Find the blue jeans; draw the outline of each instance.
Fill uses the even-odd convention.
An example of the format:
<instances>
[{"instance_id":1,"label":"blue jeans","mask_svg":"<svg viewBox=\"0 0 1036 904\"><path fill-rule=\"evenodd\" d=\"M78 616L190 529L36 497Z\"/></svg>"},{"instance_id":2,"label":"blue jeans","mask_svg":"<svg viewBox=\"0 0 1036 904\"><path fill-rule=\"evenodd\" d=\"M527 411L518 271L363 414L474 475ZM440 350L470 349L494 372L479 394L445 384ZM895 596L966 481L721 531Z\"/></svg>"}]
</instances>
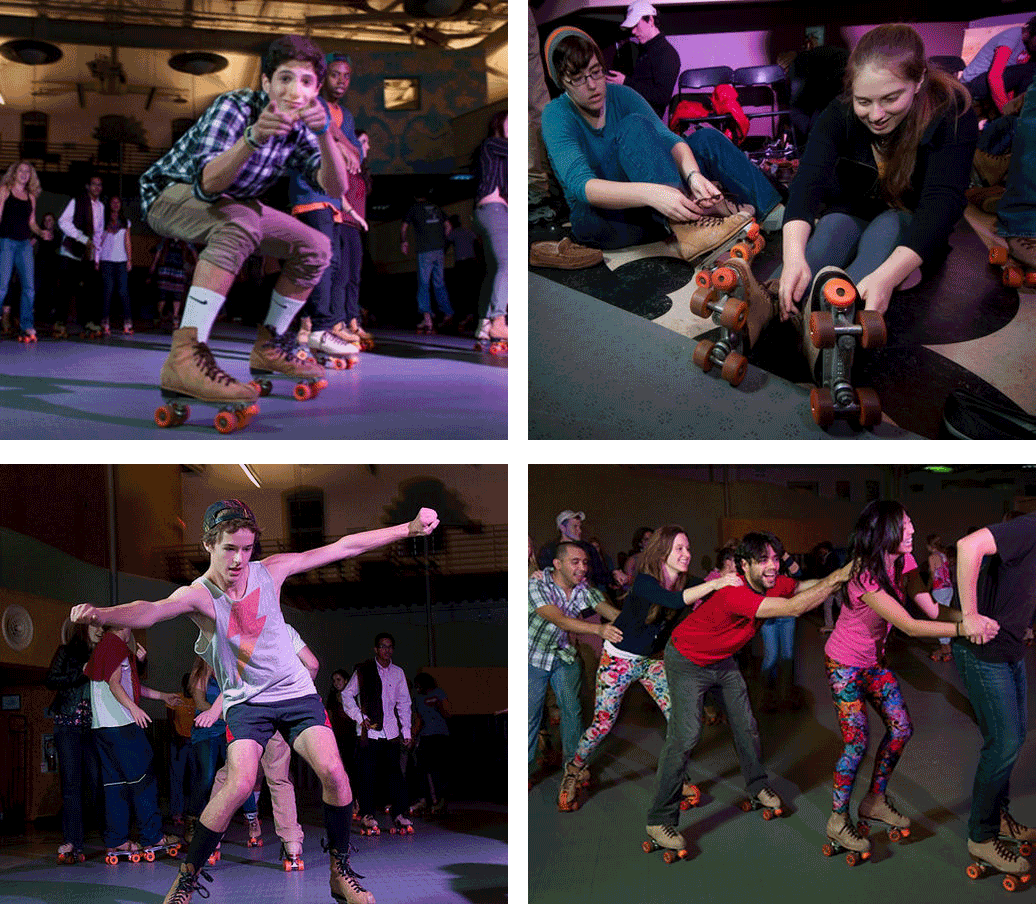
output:
<instances>
[{"instance_id":1,"label":"blue jeans","mask_svg":"<svg viewBox=\"0 0 1036 904\"><path fill-rule=\"evenodd\" d=\"M738 201L753 205L760 220L780 202L780 195L762 172L725 135L714 129L704 128L684 137L705 177L722 187ZM624 210L606 210L579 203L574 206L571 217L573 236L577 241L603 248L619 248L656 240L664 234L664 219L654 209L641 207ZM647 182L687 190L669 148L660 144L655 128L644 116L632 115L622 121L616 147L620 165L630 182Z\"/></svg>"},{"instance_id":2,"label":"blue jeans","mask_svg":"<svg viewBox=\"0 0 1036 904\"><path fill-rule=\"evenodd\" d=\"M63 840L78 849L83 848L84 834L84 794L90 809L96 809L97 793L101 786L99 765L92 730L88 728L83 729L58 725L54 732L55 747L57 753L62 801L62 822Z\"/></svg>"},{"instance_id":3,"label":"blue jeans","mask_svg":"<svg viewBox=\"0 0 1036 904\"><path fill-rule=\"evenodd\" d=\"M307 211L298 215L300 221L325 235L329 239L331 248L331 260L303 307L303 314L311 318L313 331L329 331L337 322L345 320L345 275L342 268L343 225L334 222L332 211L327 208Z\"/></svg>"},{"instance_id":4,"label":"blue jeans","mask_svg":"<svg viewBox=\"0 0 1036 904\"><path fill-rule=\"evenodd\" d=\"M417 302L419 310L422 314L430 313L429 282L431 284L437 306L444 317L454 316L444 279L445 257L444 249L431 251L417 253L417 273L418 281Z\"/></svg>"},{"instance_id":5,"label":"blue jeans","mask_svg":"<svg viewBox=\"0 0 1036 904\"><path fill-rule=\"evenodd\" d=\"M113 297L117 295L120 301L124 320L132 320L132 313L128 282L128 270L125 262L100 261L100 273L102 284L102 320L109 321Z\"/></svg>"},{"instance_id":6,"label":"blue jeans","mask_svg":"<svg viewBox=\"0 0 1036 904\"><path fill-rule=\"evenodd\" d=\"M191 749L191 744L189 740L174 733L169 745L170 791L170 816L183 816L185 812L185 784Z\"/></svg>"},{"instance_id":7,"label":"blue jeans","mask_svg":"<svg viewBox=\"0 0 1036 904\"><path fill-rule=\"evenodd\" d=\"M354 318L358 324L360 316L359 298L363 261L363 248L361 230L343 224L340 268L344 276L345 285L344 300L344 321L347 327Z\"/></svg>"},{"instance_id":8,"label":"blue jeans","mask_svg":"<svg viewBox=\"0 0 1036 904\"><path fill-rule=\"evenodd\" d=\"M1028 90L1022 108L1017 119L1011 151L1011 158L1006 179L1006 189L997 206L997 224L999 234L1005 237L1036 237L1036 90ZM1035 77L1031 87L1036 87Z\"/></svg>"},{"instance_id":9,"label":"blue jeans","mask_svg":"<svg viewBox=\"0 0 1036 904\"><path fill-rule=\"evenodd\" d=\"M17 270L21 286L20 312L19 317L21 331L34 330L34 314L33 309L35 293L34 284L35 270L32 246L30 240L20 241L3 238L0 242L0 301L5 300L13 270Z\"/></svg>"},{"instance_id":10,"label":"blue jeans","mask_svg":"<svg viewBox=\"0 0 1036 904\"><path fill-rule=\"evenodd\" d=\"M665 649L664 658L672 705L665 742L659 757L652 804L647 817L647 825L678 825L682 786L691 755L700 737L704 696L710 688L715 688L723 708L726 712L746 789L753 796L766 785L767 776L761 762L761 746L757 724L751 709L748 692L742 675L732 656L709 666L699 666L680 654L670 642Z\"/></svg>"},{"instance_id":11,"label":"blue jeans","mask_svg":"<svg viewBox=\"0 0 1036 904\"><path fill-rule=\"evenodd\" d=\"M508 278L508 232L507 225L508 205L497 202L478 206L475 211L474 222L483 239L487 266L486 283L479 298L478 319L493 318L506 315L508 308L507 284Z\"/></svg>"},{"instance_id":12,"label":"blue jeans","mask_svg":"<svg viewBox=\"0 0 1036 904\"><path fill-rule=\"evenodd\" d=\"M771 687L775 686L779 662L794 663L794 644L796 619L792 616L765 619L759 631L765 645L761 667L761 676L766 686Z\"/></svg>"},{"instance_id":13,"label":"blue jeans","mask_svg":"<svg viewBox=\"0 0 1036 904\"><path fill-rule=\"evenodd\" d=\"M952 644L954 661L969 697L984 741L973 785L971 810L968 829L970 840L981 843L998 836L1002 810L1008 807L1011 772L1025 738L1027 729L1026 674L1024 662L1008 663L985 662L976 657L970 645L959 641Z\"/></svg>"},{"instance_id":14,"label":"blue jeans","mask_svg":"<svg viewBox=\"0 0 1036 904\"><path fill-rule=\"evenodd\" d=\"M529 724L529 767L535 763L538 737L548 685L552 687L560 710L562 751L564 761L568 762L574 754L583 732L583 725L580 698L582 671L581 659L577 656L573 663L564 663L556 659L552 669L548 671L528 665Z\"/></svg>"}]
</instances>

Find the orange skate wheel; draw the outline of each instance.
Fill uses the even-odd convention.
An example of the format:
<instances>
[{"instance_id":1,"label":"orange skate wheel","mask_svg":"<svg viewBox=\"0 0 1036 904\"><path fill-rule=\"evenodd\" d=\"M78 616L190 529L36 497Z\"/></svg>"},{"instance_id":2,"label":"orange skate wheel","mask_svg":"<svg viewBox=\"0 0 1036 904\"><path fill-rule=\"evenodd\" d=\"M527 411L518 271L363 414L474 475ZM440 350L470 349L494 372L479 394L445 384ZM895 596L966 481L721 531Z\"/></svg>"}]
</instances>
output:
<instances>
[{"instance_id":1,"label":"orange skate wheel","mask_svg":"<svg viewBox=\"0 0 1036 904\"><path fill-rule=\"evenodd\" d=\"M856 390L856 400L859 407L859 422L862 427L871 427L880 423L882 418L881 402L876 392L869 388L861 388Z\"/></svg>"},{"instance_id":2,"label":"orange skate wheel","mask_svg":"<svg viewBox=\"0 0 1036 904\"><path fill-rule=\"evenodd\" d=\"M861 326L861 346L866 349L882 347L887 343L887 328L883 317L878 311L859 311L856 317L856 322Z\"/></svg>"},{"instance_id":3,"label":"orange skate wheel","mask_svg":"<svg viewBox=\"0 0 1036 904\"><path fill-rule=\"evenodd\" d=\"M729 383L732 387L736 387L742 382L747 371L748 361L744 356L737 352L731 351L723 363L721 371L722 378Z\"/></svg>"},{"instance_id":4,"label":"orange skate wheel","mask_svg":"<svg viewBox=\"0 0 1036 904\"><path fill-rule=\"evenodd\" d=\"M144 853L144 859L148 862L154 862L156 856L154 851L149 850Z\"/></svg>"},{"instance_id":5,"label":"orange skate wheel","mask_svg":"<svg viewBox=\"0 0 1036 904\"><path fill-rule=\"evenodd\" d=\"M760 235L760 228L758 222L753 219L750 223L745 233L748 239L752 240L754 242Z\"/></svg>"},{"instance_id":6,"label":"orange skate wheel","mask_svg":"<svg viewBox=\"0 0 1036 904\"><path fill-rule=\"evenodd\" d=\"M164 428L175 426L176 418L171 408L167 405L163 405L156 409L154 416L154 420L157 426Z\"/></svg>"},{"instance_id":7,"label":"orange skate wheel","mask_svg":"<svg viewBox=\"0 0 1036 904\"><path fill-rule=\"evenodd\" d=\"M695 366L700 368L703 372L707 372L712 369L713 363L710 356L716 344L709 340L701 340L698 343L693 354L693 362Z\"/></svg>"},{"instance_id":8,"label":"orange skate wheel","mask_svg":"<svg viewBox=\"0 0 1036 904\"><path fill-rule=\"evenodd\" d=\"M752 811L752 803L750 799L745 799L740 801L738 805L741 810L746 813Z\"/></svg>"},{"instance_id":9,"label":"orange skate wheel","mask_svg":"<svg viewBox=\"0 0 1036 904\"><path fill-rule=\"evenodd\" d=\"M724 305L720 317L720 324L730 330L739 330L743 328L747 320L748 314L748 304L743 301L734 301L734 299L729 299Z\"/></svg>"},{"instance_id":10,"label":"orange skate wheel","mask_svg":"<svg viewBox=\"0 0 1036 904\"><path fill-rule=\"evenodd\" d=\"M730 252L731 257L747 261L753 256L753 245L748 243L740 242L731 247Z\"/></svg>"},{"instance_id":11,"label":"orange skate wheel","mask_svg":"<svg viewBox=\"0 0 1036 904\"><path fill-rule=\"evenodd\" d=\"M709 318L712 312L712 308L718 301L718 293L710 286L700 286L693 293L690 300L690 308L691 312L702 318Z\"/></svg>"},{"instance_id":12,"label":"orange skate wheel","mask_svg":"<svg viewBox=\"0 0 1036 904\"><path fill-rule=\"evenodd\" d=\"M141 857L139 853L132 853L129 858L131 862L135 864L140 862Z\"/></svg>"},{"instance_id":13,"label":"orange skate wheel","mask_svg":"<svg viewBox=\"0 0 1036 904\"><path fill-rule=\"evenodd\" d=\"M1008 875L1003 877L1002 884L1005 890L1009 892L1015 892L1020 886L1020 882L1018 878L1012 875Z\"/></svg>"},{"instance_id":14,"label":"orange skate wheel","mask_svg":"<svg viewBox=\"0 0 1036 904\"><path fill-rule=\"evenodd\" d=\"M835 405L830 390L824 389L812 389L810 395L810 406L812 416L816 424L822 428L827 428L833 423L835 415Z\"/></svg>"},{"instance_id":15,"label":"orange skate wheel","mask_svg":"<svg viewBox=\"0 0 1036 904\"><path fill-rule=\"evenodd\" d=\"M837 338L832 313L823 311L815 312L810 315L809 326L810 339L815 348L819 349L834 347Z\"/></svg>"},{"instance_id":16,"label":"orange skate wheel","mask_svg":"<svg viewBox=\"0 0 1036 904\"><path fill-rule=\"evenodd\" d=\"M869 824L861 821L857 826L857 831L861 836L865 837L869 836L871 828Z\"/></svg>"},{"instance_id":17,"label":"orange skate wheel","mask_svg":"<svg viewBox=\"0 0 1036 904\"><path fill-rule=\"evenodd\" d=\"M679 852L668 849L663 854L663 861L667 864L674 864L679 858L680 860Z\"/></svg>"},{"instance_id":18,"label":"orange skate wheel","mask_svg":"<svg viewBox=\"0 0 1036 904\"><path fill-rule=\"evenodd\" d=\"M351 369L359 364L359 357L351 357L346 359L346 369ZM491 353L493 353L493 349L491 349Z\"/></svg>"},{"instance_id":19,"label":"orange skate wheel","mask_svg":"<svg viewBox=\"0 0 1036 904\"><path fill-rule=\"evenodd\" d=\"M642 844L642 850L646 853L651 853L654 849L654 844L650 841L644 841Z\"/></svg>"},{"instance_id":20,"label":"orange skate wheel","mask_svg":"<svg viewBox=\"0 0 1036 904\"><path fill-rule=\"evenodd\" d=\"M856 865L861 862L862 858L860 855L855 852L849 852L846 856L846 861L848 866L852 867Z\"/></svg>"},{"instance_id":21,"label":"orange skate wheel","mask_svg":"<svg viewBox=\"0 0 1036 904\"><path fill-rule=\"evenodd\" d=\"M180 845L176 844L171 846L167 849L167 853L172 857L178 857L180 850Z\"/></svg>"},{"instance_id":22,"label":"orange skate wheel","mask_svg":"<svg viewBox=\"0 0 1036 904\"><path fill-rule=\"evenodd\" d=\"M117 865L118 859L117 855L111 854L107 854L105 858L106 864L111 865Z\"/></svg>"},{"instance_id":23,"label":"orange skate wheel","mask_svg":"<svg viewBox=\"0 0 1036 904\"><path fill-rule=\"evenodd\" d=\"M251 386L257 391L260 396L264 397L270 395L272 391L272 382L268 380L261 381L253 380L248 384Z\"/></svg>"},{"instance_id":24,"label":"orange skate wheel","mask_svg":"<svg viewBox=\"0 0 1036 904\"><path fill-rule=\"evenodd\" d=\"M765 821L770 821L778 815L776 811L768 808L763 810L763 817Z\"/></svg>"},{"instance_id":25,"label":"orange skate wheel","mask_svg":"<svg viewBox=\"0 0 1036 904\"><path fill-rule=\"evenodd\" d=\"M310 399L315 395L308 383L297 383L293 390L293 395L296 400L301 401L305 401Z\"/></svg>"},{"instance_id":26,"label":"orange skate wheel","mask_svg":"<svg viewBox=\"0 0 1036 904\"><path fill-rule=\"evenodd\" d=\"M989 249L988 260L991 265L1002 266L1006 264L1008 260L1008 248L997 245Z\"/></svg>"},{"instance_id":27,"label":"orange skate wheel","mask_svg":"<svg viewBox=\"0 0 1036 904\"><path fill-rule=\"evenodd\" d=\"M754 255L758 255L766 246L766 242L764 238L761 234L757 234L753 240Z\"/></svg>"},{"instance_id":28,"label":"orange skate wheel","mask_svg":"<svg viewBox=\"0 0 1036 904\"><path fill-rule=\"evenodd\" d=\"M703 269L696 272L694 279L696 284L700 288L707 289L712 287L711 271Z\"/></svg>"},{"instance_id":29,"label":"orange skate wheel","mask_svg":"<svg viewBox=\"0 0 1036 904\"><path fill-rule=\"evenodd\" d=\"M1023 283L1027 287L1032 288L1036 288L1036 271L1027 271L1024 276Z\"/></svg>"},{"instance_id":30,"label":"orange skate wheel","mask_svg":"<svg viewBox=\"0 0 1036 904\"><path fill-rule=\"evenodd\" d=\"M345 359L341 358L333 358L333 369L340 370L347 368L347 363Z\"/></svg>"},{"instance_id":31,"label":"orange skate wheel","mask_svg":"<svg viewBox=\"0 0 1036 904\"><path fill-rule=\"evenodd\" d=\"M1023 283L1023 274L1019 268L1012 266L1004 266L1002 273L1002 282L1005 286L1013 288L1019 288Z\"/></svg>"},{"instance_id":32,"label":"orange skate wheel","mask_svg":"<svg viewBox=\"0 0 1036 904\"><path fill-rule=\"evenodd\" d=\"M736 271L729 267L718 267L713 272L712 277L713 285L727 293L732 291L739 285L739 280Z\"/></svg>"},{"instance_id":33,"label":"orange skate wheel","mask_svg":"<svg viewBox=\"0 0 1036 904\"><path fill-rule=\"evenodd\" d=\"M240 424L237 415L232 411L221 411L214 417L214 425L218 432L225 435L234 432Z\"/></svg>"},{"instance_id":34,"label":"orange skate wheel","mask_svg":"<svg viewBox=\"0 0 1036 904\"><path fill-rule=\"evenodd\" d=\"M966 869L966 874L971 880L976 880L982 877L984 873L983 867L978 862L971 862Z\"/></svg>"},{"instance_id":35,"label":"orange skate wheel","mask_svg":"<svg viewBox=\"0 0 1036 904\"><path fill-rule=\"evenodd\" d=\"M834 307L845 308L852 306L856 302L857 294L851 282L845 279L837 278L832 278L823 285L823 297L826 302Z\"/></svg>"},{"instance_id":36,"label":"orange skate wheel","mask_svg":"<svg viewBox=\"0 0 1036 904\"><path fill-rule=\"evenodd\" d=\"M822 848L822 852L824 856L829 857L833 856L835 852L834 847L831 843L825 843Z\"/></svg>"},{"instance_id":37,"label":"orange skate wheel","mask_svg":"<svg viewBox=\"0 0 1036 904\"><path fill-rule=\"evenodd\" d=\"M1020 855L1024 857L1028 857L1032 852L1032 845L1028 842L1021 842L1018 847L1018 851Z\"/></svg>"}]
</instances>

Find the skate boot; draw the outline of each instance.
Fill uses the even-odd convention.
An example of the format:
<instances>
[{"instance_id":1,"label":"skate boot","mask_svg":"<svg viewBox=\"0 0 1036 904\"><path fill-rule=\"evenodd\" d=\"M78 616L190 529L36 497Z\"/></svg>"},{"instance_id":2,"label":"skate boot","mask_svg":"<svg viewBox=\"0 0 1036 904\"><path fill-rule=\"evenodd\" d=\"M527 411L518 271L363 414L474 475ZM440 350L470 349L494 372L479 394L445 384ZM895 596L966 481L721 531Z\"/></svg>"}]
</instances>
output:
<instances>
[{"instance_id":1,"label":"skate boot","mask_svg":"<svg viewBox=\"0 0 1036 904\"><path fill-rule=\"evenodd\" d=\"M332 332L346 343L360 346L362 351L362 339L359 333L354 330L349 329L344 322L338 321L332 328Z\"/></svg>"},{"instance_id":2,"label":"skate boot","mask_svg":"<svg viewBox=\"0 0 1036 904\"><path fill-rule=\"evenodd\" d=\"M376 836L381 834L381 830L376 818L372 815L364 815L360 822L360 834L364 836Z\"/></svg>"},{"instance_id":3,"label":"skate boot","mask_svg":"<svg viewBox=\"0 0 1036 904\"><path fill-rule=\"evenodd\" d=\"M1000 837L1006 840L1016 842L1018 846L1018 851L1022 856L1027 857L1032 853L1032 846L1036 839L1036 828L1032 828L1017 822L1005 807L1001 814Z\"/></svg>"},{"instance_id":4,"label":"skate boot","mask_svg":"<svg viewBox=\"0 0 1036 904\"><path fill-rule=\"evenodd\" d=\"M261 833L261 824L257 813L255 814L246 814L246 820L248 831L248 836L247 847L261 847L263 844Z\"/></svg>"},{"instance_id":5,"label":"skate boot","mask_svg":"<svg viewBox=\"0 0 1036 904\"><path fill-rule=\"evenodd\" d=\"M394 819L393 824L390 828L390 834L411 835L415 832L411 820L402 814L398 814Z\"/></svg>"},{"instance_id":6,"label":"skate boot","mask_svg":"<svg viewBox=\"0 0 1036 904\"><path fill-rule=\"evenodd\" d=\"M359 363L360 348L358 344L346 342L332 330L311 332L308 341L310 349L319 363L336 370L349 369Z\"/></svg>"},{"instance_id":7,"label":"skate boot","mask_svg":"<svg viewBox=\"0 0 1036 904\"><path fill-rule=\"evenodd\" d=\"M211 853L207 859L207 865L211 867L221 860L221 842L216 845L215 850Z\"/></svg>"},{"instance_id":8,"label":"skate boot","mask_svg":"<svg viewBox=\"0 0 1036 904\"><path fill-rule=\"evenodd\" d=\"M301 845L297 842L282 842L281 847L280 855L283 861L284 870L287 872L294 871L302 871L305 867L304 862L301 857Z\"/></svg>"},{"instance_id":9,"label":"skate boot","mask_svg":"<svg viewBox=\"0 0 1036 904\"><path fill-rule=\"evenodd\" d=\"M17 340L19 343L30 344L37 343L38 339L35 329L28 329L20 333Z\"/></svg>"},{"instance_id":10,"label":"skate boot","mask_svg":"<svg viewBox=\"0 0 1036 904\"><path fill-rule=\"evenodd\" d=\"M642 843L642 848L647 854L662 848L663 852L663 859L668 865L688 856L685 840L674 826L664 825L650 825L645 827L649 840Z\"/></svg>"},{"instance_id":11,"label":"skate boot","mask_svg":"<svg viewBox=\"0 0 1036 904\"><path fill-rule=\"evenodd\" d=\"M969 878L977 879L994 870L1005 874L1003 885L1006 890L1013 891L1030 881L1030 863L1026 858L1017 854L1011 845L996 836L985 842L976 842L968 838L968 852L972 859L966 871Z\"/></svg>"},{"instance_id":12,"label":"skate boot","mask_svg":"<svg viewBox=\"0 0 1036 904\"><path fill-rule=\"evenodd\" d=\"M487 319L482 320L476 334L476 350L488 350L491 355L506 356L508 351L508 327L505 317L499 316L491 320Z\"/></svg>"},{"instance_id":13,"label":"skate boot","mask_svg":"<svg viewBox=\"0 0 1036 904\"><path fill-rule=\"evenodd\" d=\"M125 319L123 326L123 335L134 335L134 329L132 321L129 319Z\"/></svg>"},{"instance_id":14,"label":"skate boot","mask_svg":"<svg viewBox=\"0 0 1036 904\"><path fill-rule=\"evenodd\" d=\"M420 334L431 334L435 333L435 327L430 313L426 313L417 325L415 330Z\"/></svg>"},{"instance_id":15,"label":"skate boot","mask_svg":"<svg viewBox=\"0 0 1036 904\"><path fill-rule=\"evenodd\" d=\"M681 800L679 805L681 810L687 810L698 805L701 800L701 792L697 785L687 781L683 781L681 791Z\"/></svg>"},{"instance_id":16,"label":"skate boot","mask_svg":"<svg viewBox=\"0 0 1036 904\"><path fill-rule=\"evenodd\" d=\"M300 326L297 337L298 346L308 347L309 338L312 330L312 320L308 317L304 316L300 318Z\"/></svg>"},{"instance_id":17,"label":"skate boot","mask_svg":"<svg viewBox=\"0 0 1036 904\"><path fill-rule=\"evenodd\" d=\"M330 887L331 893L335 900L349 904L375 904L374 896L360 885L357 880L364 878L352 869L349 863L349 850L340 852L327 847L322 839L321 844L323 849L330 854Z\"/></svg>"},{"instance_id":18,"label":"skate boot","mask_svg":"<svg viewBox=\"0 0 1036 904\"><path fill-rule=\"evenodd\" d=\"M408 811L410 816L418 816L424 813L428 807L427 799L421 798L410 806Z\"/></svg>"},{"instance_id":19,"label":"skate boot","mask_svg":"<svg viewBox=\"0 0 1036 904\"><path fill-rule=\"evenodd\" d=\"M371 351L374 347L374 341L373 336L362 327L355 317L349 322L349 331L359 336L361 349L363 351Z\"/></svg>"},{"instance_id":20,"label":"skate boot","mask_svg":"<svg viewBox=\"0 0 1036 904\"><path fill-rule=\"evenodd\" d=\"M578 790L580 768L570 761L565 767L558 798L558 810L562 812L571 812L579 809Z\"/></svg>"},{"instance_id":21,"label":"skate boot","mask_svg":"<svg viewBox=\"0 0 1036 904\"><path fill-rule=\"evenodd\" d=\"M70 864L85 861L85 857L81 849L77 848L71 843L63 843L58 850L57 862L60 864Z\"/></svg>"},{"instance_id":22,"label":"skate boot","mask_svg":"<svg viewBox=\"0 0 1036 904\"><path fill-rule=\"evenodd\" d=\"M864 820L871 822L882 822L889 826L888 837L891 842L898 842L909 837L911 823L909 818L898 812L887 795L881 795L870 792L860 803L858 810L858 831L865 836L869 834L870 827Z\"/></svg>"},{"instance_id":23,"label":"skate boot","mask_svg":"<svg viewBox=\"0 0 1036 904\"><path fill-rule=\"evenodd\" d=\"M202 879L208 882L212 881L211 876L203 870L196 872L190 864L182 862L175 881L164 899L163 904L188 904L195 891L200 891L203 898L207 898L209 890L199 885Z\"/></svg>"},{"instance_id":24,"label":"skate boot","mask_svg":"<svg viewBox=\"0 0 1036 904\"><path fill-rule=\"evenodd\" d=\"M313 359L300 360L295 354L295 338L290 334L279 336L266 324L259 327L256 341L249 358L250 369L254 378L253 383L261 396L268 396L272 391L273 385L269 375L278 375L297 380L292 394L296 400L302 401L315 398L328 383L323 377L323 368Z\"/></svg>"},{"instance_id":25,"label":"skate boot","mask_svg":"<svg viewBox=\"0 0 1036 904\"><path fill-rule=\"evenodd\" d=\"M783 815L783 803L778 795L771 788L763 787L754 797L743 800L739 805L744 812L749 812L756 809L762 809L765 821Z\"/></svg>"},{"instance_id":26,"label":"skate boot","mask_svg":"<svg viewBox=\"0 0 1036 904\"><path fill-rule=\"evenodd\" d=\"M67 326L63 323L55 323L52 328L52 338L57 340L68 339Z\"/></svg>"},{"instance_id":27,"label":"skate boot","mask_svg":"<svg viewBox=\"0 0 1036 904\"><path fill-rule=\"evenodd\" d=\"M111 336L110 321L106 318L101 321L100 328L101 333L103 338L107 338Z\"/></svg>"},{"instance_id":28,"label":"skate boot","mask_svg":"<svg viewBox=\"0 0 1036 904\"><path fill-rule=\"evenodd\" d=\"M83 328L83 337L90 339L95 339L100 338L104 335L101 325L92 321L88 321Z\"/></svg>"},{"instance_id":29,"label":"skate boot","mask_svg":"<svg viewBox=\"0 0 1036 904\"><path fill-rule=\"evenodd\" d=\"M1029 270L1036 270L1036 237L1028 236L1021 237L1010 237L1006 239L1010 255Z\"/></svg>"},{"instance_id":30,"label":"skate boot","mask_svg":"<svg viewBox=\"0 0 1036 904\"><path fill-rule=\"evenodd\" d=\"M860 835L846 813L833 812L827 824L826 831L829 842L823 846L823 852L825 856L832 856L839 853L847 852L846 858L848 865L853 866L870 857L871 843L869 839Z\"/></svg>"},{"instance_id":31,"label":"skate boot","mask_svg":"<svg viewBox=\"0 0 1036 904\"><path fill-rule=\"evenodd\" d=\"M744 228L746 224L751 218L741 214L723 218L707 216L695 221L681 223L670 221L670 226L677 240L679 256L684 260L693 261L718 248Z\"/></svg>"}]
</instances>

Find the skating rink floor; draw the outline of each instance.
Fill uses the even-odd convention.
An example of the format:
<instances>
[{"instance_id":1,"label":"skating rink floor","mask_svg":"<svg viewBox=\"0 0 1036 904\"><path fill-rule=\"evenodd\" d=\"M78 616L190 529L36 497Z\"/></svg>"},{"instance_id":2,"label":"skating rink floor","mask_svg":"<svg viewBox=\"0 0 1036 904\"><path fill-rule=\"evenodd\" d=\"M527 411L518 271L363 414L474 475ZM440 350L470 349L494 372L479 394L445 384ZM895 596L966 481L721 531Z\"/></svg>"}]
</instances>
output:
<instances>
[{"instance_id":1,"label":"skating rink floor","mask_svg":"<svg viewBox=\"0 0 1036 904\"><path fill-rule=\"evenodd\" d=\"M351 866L365 878L360 883L373 893L378 904L500 904L507 899L507 808L487 803L457 804L445 819L430 821L415 820L415 835L363 837L353 832ZM152 863L106 865L97 834L88 837L87 860L82 864L58 866L55 861L61 831L50 833L33 832L31 836L0 837L0 900L7 904L123 904L130 902L161 902L171 885L180 861L163 857ZM205 868L214 881L201 883L211 904L280 904L284 902L330 902L328 854L321 852L320 841L325 835L317 811L300 812L305 836L303 855L305 870L285 873L278 855L280 847L269 819L263 818L264 847L246 848L247 831L239 818L232 822L222 845L220 862ZM197 892L192 899L200 904L206 900Z\"/></svg>"},{"instance_id":2,"label":"skating rink floor","mask_svg":"<svg viewBox=\"0 0 1036 904\"><path fill-rule=\"evenodd\" d=\"M0 342L0 439L274 439L507 439L507 359L476 351L471 338L386 330L375 332L376 349L361 354L359 366L344 371L325 370L329 385L314 399L302 403L291 398L292 380L275 378L273 394L259 400L260 412L247 427L225 436L214 430L215 407L193 402L189 421L176 428L158 428L152 418L162 402L157 380L172 341L167 333L153 332L95 340L55 341L45 338L30 346L7 340ZM238 380L249 381L248 357L255 338L255 328L219 323L209 343L220 366Z\"/></svg>"},{"instance_id":3,"label":"skating rink floor","mask_svg":"<svg viewBox=\"0 0 1036 904\"><path fill-rule=\"evenodd\" d=\"M842 745L823 667L823 636L810 616L799 620L796 638L797 683L806 690L806 707L796 713L763 714L752 696L772 786L790 808L790 816L766 822L760 810L745 814L735 805L745 794L728 726L706 726L692 760L692 774L703 791L703 805L681 815L680 828L689 843L690 859L666 866L659 851L645 855L640 846L665 724L661 713L638 684L628 691L615 729L591 764L593 783L579 811L563 814L555 808L561 773L556 771L529 792L529 904L630 904L782 902L818 902L847 904L985 902L1012 900L996 874L976 881L967 878L966 832L972 781L982 742L953 664L928 659L936 644L890 638L889 665L898 674L915 730L891 781L888 793L915 825L908 843L890 845L884 827L874 829L872 859L851 869L843 856L827 858L821 852L831 808L832 771ZM1036 743L1029 738L1013 771L1011 811L1021 823L1036 825ZM853 817L869 783L873 761L868 754L859 773L852 801ZM871 753L884 729L871 710ZM1016 893L1018 901L1035 899L1032 885ZM1036 661L1036 648L1028 648L1029 675ZM762 641L754 640L757 662Z\"/></svg>"}]
</instances>

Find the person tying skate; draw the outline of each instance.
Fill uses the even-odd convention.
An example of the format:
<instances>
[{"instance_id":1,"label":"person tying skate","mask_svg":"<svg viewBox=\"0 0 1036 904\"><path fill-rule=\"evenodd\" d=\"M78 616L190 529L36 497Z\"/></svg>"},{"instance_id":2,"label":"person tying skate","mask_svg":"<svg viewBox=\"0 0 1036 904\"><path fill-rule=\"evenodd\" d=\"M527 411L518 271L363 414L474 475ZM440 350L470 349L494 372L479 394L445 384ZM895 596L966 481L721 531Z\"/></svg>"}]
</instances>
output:
<instances>
[{"instance_id":1,"label":"person tying skate","mask_svg":"<svg viewBox=\"0 0 1036 904\"><path fill-rule=\"evenodd\" d=\"M206 805L164 904L187 904L207 874L200 870L219 843L231 817L254 788L259 761L268 740L276 730L313 769L322 784L323 815L331 861L330 884L332 897L348 904L374 904L374 896L361 886L349 862L349 841L352 810L352 793L324 707L307 670L296 654L280 608L280 588L288 577L375 549L406 537L431 534L439 523L436 511L422 507L413 521L343 537L331 544L300 553L275 554L260 561L250 561L261 530L247 504L230 498L210 505L204 515L202 541L210 560L205 573L191 585L177 589L168 598L153 602L142 600L104 609L85 604L74 607L70 616L74 623L145 627L185 614L194 622L207 642L213 644L213 663L223 697L228 734L227 783ZM201 897L208 897L208 890L201 886Z\"/></svg>"},{"instance_id":2,"label":"person tying skate","mask_svg":"<svg viewBox=\"0 0 1036 904\"><path fill-rule=\"evenodd\" d=\"M207 343L214 323L241 268L251 254L258 252L284 261L248 362L255 372L284 374L304 381L321 377L323 370L315 361L294 355L295 338L288 328L331 260L328 237L258 200L288 170L298 171L316 191L339 198L349 185L343 156L335 151L330 113L318 94L325 72L325 56L312 41L292 34L273 41L262 60L261 90L241 89L220 95L181 139L140 178L141 206L148 224L158 235L206 245L200 254L179 327L173 334L171 351L160 372L162 391L217 404L252 404L258 397L257 387L234 378L217 365Z\"/></svg>"}]
</instances>

